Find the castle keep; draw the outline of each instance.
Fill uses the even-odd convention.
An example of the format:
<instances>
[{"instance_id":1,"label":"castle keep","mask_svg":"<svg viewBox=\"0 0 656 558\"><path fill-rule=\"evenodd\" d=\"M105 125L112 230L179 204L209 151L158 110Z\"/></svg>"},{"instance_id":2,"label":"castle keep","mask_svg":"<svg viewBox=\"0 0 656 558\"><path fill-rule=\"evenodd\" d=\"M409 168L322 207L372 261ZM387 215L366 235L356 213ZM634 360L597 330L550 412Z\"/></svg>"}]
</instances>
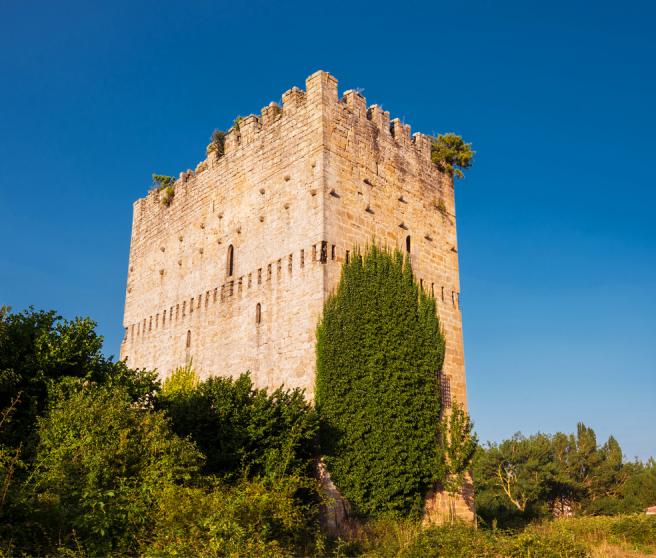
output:
<instances>
[{"instance_id":1,"label":"castle keep","mask_svg":"<svg viewBox=\"0 0 656 558\"><path fill-rule=\"evenodd\" d=\"M409 252L416 279L434 295L447 343L442 381L443 397L447 407L451 398L466 403L453 180L430 161L430 138L417 132L411 136L410 127L375 105L367 107L365 98L356 91L346 91L340 99L335 77L320 71L307 78L305 91L293 88L282 95L282 106L272 103L258 115L247 116L226 135L225 154L212 153L192 171L180 173L170 207L161 202L162 192L152 191L134 205L121 356L131 367L157 369L163 377L193 359L193 368L201 375L237 375L249 370L256 387L303 387L310 399L313 395L315 367L315 330L324 302L339 280L342 263L356 247L375 241Z\"/></svg>"}]
</instances>

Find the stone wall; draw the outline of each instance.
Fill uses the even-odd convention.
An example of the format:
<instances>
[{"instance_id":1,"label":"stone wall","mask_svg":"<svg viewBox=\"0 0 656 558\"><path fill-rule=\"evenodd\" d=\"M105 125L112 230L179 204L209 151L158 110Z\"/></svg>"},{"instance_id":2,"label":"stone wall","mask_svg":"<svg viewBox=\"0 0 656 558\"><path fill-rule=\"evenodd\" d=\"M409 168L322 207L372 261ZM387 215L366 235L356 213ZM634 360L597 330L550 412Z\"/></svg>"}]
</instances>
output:
<instances>
[{"instance_id":1,"label":"stone wall","mask_svg":"<svg viewBox=\"0 0 656 558\"><path fill-rule=\"evenodd\" d=\"M227 135L225 156L211 155L192 172L182 173L175 186L175 196L169 208L162 204L156 191L134 203L134 210L124 323L126 329L121 355L133 367L156 368L163 377L192 358L194 367L203 377L211 374L236 375L249 370L257 386L305 387L312 392L314 373L314 332L323 301L323 268L319 261L323 230L323 165L322 118L324 101L319 80L309 79L307 92L296 89L285 92L281 109L274 104L262 110L261 117L249 116ZM229 276L227 261L229 246L234 249L234 272ZM256 323L256 305L261 304L261 324Z\"/></svg>"},{"instance_id":2,"label":"stone wall","mask_svg":"<svg viewBox=\"0 0 656 558\"><path fill-rule=\"evenodd\" d=\"M121 355L133 367L156 368L163 377L190 360L202 377L214 374L234 376L250 370L256 386L274 388L281 385L304 388L309 398L313 397L315 366L315 330L324 302L339 280L342 262L357 249L374 241L409 252L416 278L435 296L447 344L442 382L447 411L451 398L466 405L466 398L453 181L430 162L430 139L422 134L410 135L410 128L375 105L367 107L364 97L350 90L339 99L336 78L319 71L306 79L306 91L294 88L283 95L282 108L272 103L258 116L248 116L229 132L223 157L212 154L194 170L180 174L170 208L161 203L158 191L135 202ZM456 506L461 517L471 517L471 506L462 497ZM228 255L231 245L234 252L234 271L229 274ZM443 508L441 501L433 500L432 509ZM261 321L255 319L259 304Z\"/></svg>"}]
</instances>

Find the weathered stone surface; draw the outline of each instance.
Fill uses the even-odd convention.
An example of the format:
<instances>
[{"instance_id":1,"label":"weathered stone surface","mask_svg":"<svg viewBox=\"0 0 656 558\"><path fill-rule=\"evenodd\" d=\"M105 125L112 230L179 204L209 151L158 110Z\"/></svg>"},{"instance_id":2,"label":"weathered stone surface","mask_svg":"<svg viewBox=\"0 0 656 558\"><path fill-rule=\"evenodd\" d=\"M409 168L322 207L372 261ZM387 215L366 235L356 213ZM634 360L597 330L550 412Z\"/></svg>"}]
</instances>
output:
<instances>
[{"instance_id":1,"label":"weathered stone surface","mask_svg":"<svg viewBox=\"0 0 656 558\"><path fill-rule=\"evenodd\" d=\"M156 191L135 202L133 220L121 356L133 367L156 368L163 377L190 360L200 375L236 375L249 370L257 387L302 387L313 398L315 367L315 328L325 300L339 280L342 262L356 249L374 241L409 251L415 274L426 290L434 293L447 344L443 384L455 400L466 403L453 181L430 162L430 139L421 134L410 135L410 127L375 105L367 108L365 98L353 90L338 98L336 78L319 71L307 79L305 92L295 87L284 94L282 107L272 104L264 108L260 117L251 114L227 134L223 158L213 153L176 183L174 200L168 208L162 204ZM463 498L459 516L471 517L471 511ZM228 255L231 245L234 254L233 271L229 272Z\"/></svg>"}]
</instances>

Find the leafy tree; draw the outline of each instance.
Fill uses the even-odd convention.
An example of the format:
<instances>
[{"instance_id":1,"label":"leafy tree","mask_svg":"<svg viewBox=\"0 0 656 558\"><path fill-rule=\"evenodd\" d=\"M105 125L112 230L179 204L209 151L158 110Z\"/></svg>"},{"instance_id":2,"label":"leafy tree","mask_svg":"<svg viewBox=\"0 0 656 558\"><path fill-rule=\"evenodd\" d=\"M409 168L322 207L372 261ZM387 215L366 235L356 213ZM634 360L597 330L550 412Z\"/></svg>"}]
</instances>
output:
<instances>
[{"instance_id":1,"label":"leafy tree","mask_svg":"<svg viewBox=\"0 0 656 558\"><path fill-rule=\"evenodd\" d=\"M650 458L645 464L638 461L632 462L625 465L627 479L621 487L619 495L622 503L618 510L620 513L641 512L648 507L652 506L656 501L656 459Z\"/></svg>"},{"instance_id":2,"label":"leafy tree","mask_svg":"<svg viewBox=\"0 0 656 558\"><path fill-rule=\"evenodd\" d=\"M15 448L22 445L24 458L30 460L36 443L35 432L36 419L46 408L49 389L65 378L77 378L98 384L124 386L132 400L147 404L152 393L158 389L155 372L132 371L121 362L114 362L102 354L103 338L95 332L95 322L87 318L64 320L53 311L36 311L32 308L20 313L12 313L5 307L0 313L0 409L4 409L19 398L11 421L0 434L0 442Z\"/></svg>"},{"instance_id":3,"label":"leafy tree","mask_svg":"<svg viewBox=\"0 0 656 558\"><path fill-rule=\"evenodd\" d=\"M579 422L576 434L557 433L552 436L540 434L526 438L518 434L513 439L479 448L475 466L476 503L480 514L484 519L508 525L517 522L524 522L536 516L586 514L592 515L639 512L656 500L656 465L652 459L644 464L639 462L625 463L618 441L612 436L600 447L593 429Z\"/></svg>"},{"instance_id":4,"label":"leafy tree","mask_svg":"<svg viewBox=\"0 0 656 558\"><path fill-rule=\"evenodd\" d=\"M196 474L202 462L202 457L191 442L178 437L171 432L164 414L135 406L127 391L119 387L108 388L90 385L56 396L46 416L39 419L39 443L33 481L29 486L32 494L31 508L41 524L51 535L51 541L63 536L63 546L81 544L87 555L135 554L143 540L148 537L156 515L159 494L171 486L189 482Z\"/></svg>"},{"instance_id":5,"label":"leafy tree","mask_svg":"<svg viewBox=\"0 0 656 558\"><path fill-rule=\"evenodd\" d=\"M433 138L431 146L431 156L432 162L438 166L441 170L457 178L464 178L463 170L471 167L475 153L471 147L472 143L465 143L463 139L459 135L452 133L440 134L436 138Z\"/></svg>"},{"instance_id":6,"label":"leafy tree","mask_svg":"<svg viewBox=\"0 0 656 558\"><path fill-rule=\"evenodd\" d=\"M292 474L306 475L310 474L315 453L315 442L318 426L315 410L305 401L302 390L287 391L280 388L269 395L265 389L254 389L249 374L244 374L236 379L215 376L199 383L192 370L188 368L178 370L165 384L159 403L172 419L173 430L181 436L190 436L207 457L205 472L218 475L227 480L235 480L244 476L251 478L257 476L279 477Z\"/></svg>"},{"instance_id":7,"label":"leafy tree","mask_svg":"<svg viewBox=\"0 0 656 558\"><path fill-rule=\"evenodd\" d=\"M440 400L437 375L441 368L444 355L444 339L441 333L434 300L419 289L413 278L410 264L399 251L394 253L372 246L364 256L357 254L343 267L341 279L336 291L326 302L323 315L317 329L317 359L316 404L321 420L321 446L327 466L333 480L358 513L369 516L420 514L427 490L444 478L442 453L439 447Z\"/></svg>"},{"instance_id":8,"label":"leafy tree","mask_svg":"<svg viewBox=\"0 0 656 558\"><path fill-rule=\"evenodd\" d=\"M537 517L548 513L547 504L552 482L558 473L553 459L551 442L548 436L539 434L527 438L518 433L510 439L497 444L490 444L480 450L474 469L474 482L477 489L477 508L481 516L488 521L495 519L505 522L512 522L514 518L522 517L526 518Z\"/></svg>"}]
</instances>

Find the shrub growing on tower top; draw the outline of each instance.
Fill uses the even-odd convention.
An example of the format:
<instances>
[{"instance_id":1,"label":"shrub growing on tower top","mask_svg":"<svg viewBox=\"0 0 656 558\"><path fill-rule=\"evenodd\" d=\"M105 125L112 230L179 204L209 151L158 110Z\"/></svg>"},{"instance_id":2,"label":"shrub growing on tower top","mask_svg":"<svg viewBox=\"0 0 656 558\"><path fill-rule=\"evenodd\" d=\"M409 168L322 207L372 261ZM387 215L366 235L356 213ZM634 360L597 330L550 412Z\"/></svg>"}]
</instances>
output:
<instances>
[{"instance_id":1,"label":"shrub growing on tower top","mask_svg":"<svg viewBox=\"0 0 656 558\"><path fill-rule=\"evenodd\" d=\"M361 516L417 515L421 512L425 495L435 482L443 480L443 461L439 441L440 404L438 374L442 366L445 345L436 313L435 300L421 291L413 278L410 262L401 254L372 246L363 257L359 253L343 266L341 281L336 291L327 301L317 331L317 363L316 404L321 420L321 446L328 469L336 485Z\"/></svg>"}]
</instances>

